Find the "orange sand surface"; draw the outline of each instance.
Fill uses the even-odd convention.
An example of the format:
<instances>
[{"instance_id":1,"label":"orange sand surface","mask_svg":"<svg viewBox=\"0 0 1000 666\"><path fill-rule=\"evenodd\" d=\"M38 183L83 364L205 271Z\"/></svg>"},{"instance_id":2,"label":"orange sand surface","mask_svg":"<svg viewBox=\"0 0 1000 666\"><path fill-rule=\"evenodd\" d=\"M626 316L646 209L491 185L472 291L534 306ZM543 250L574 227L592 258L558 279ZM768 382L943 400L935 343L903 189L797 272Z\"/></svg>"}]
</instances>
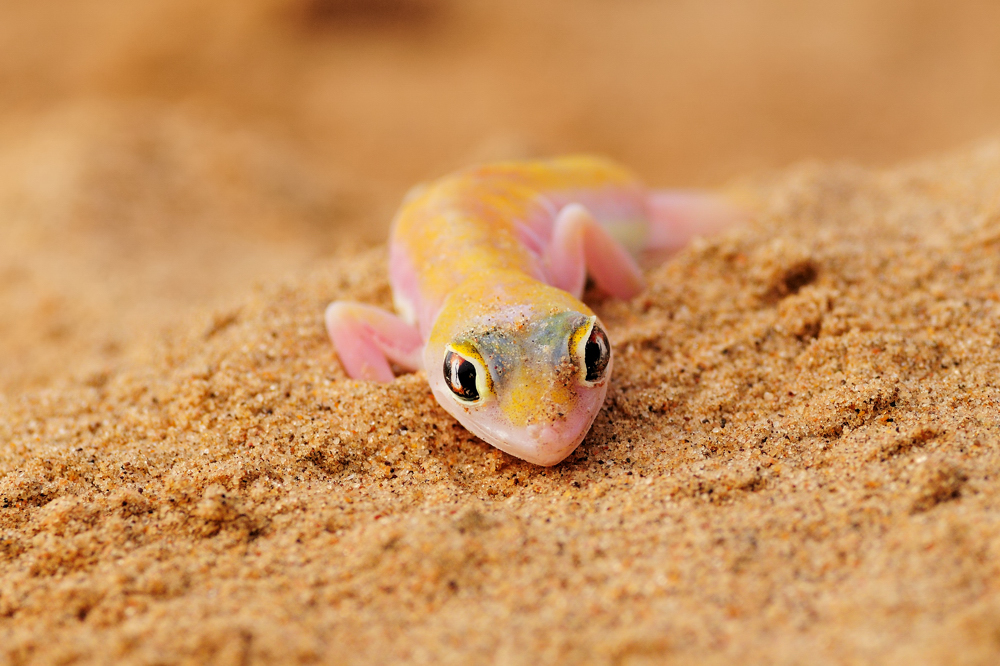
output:
<instances>
[{"instance_id":1,"label":"orange sand surface","mask_svg":"<svg viewBox=\"0 0 1000 666\"><path fill-rule=\"evenodd\" d=\"M14 662L122 658L144 663L184 659L355 663L403 659L457 663L492 657L506 663L766 660L783 663L838 661L993 663L1000 657L1000 187L1000 143L987 143L955 157L885 172L804 167L737 192L756 212L751 226L692 247L650 274L650 289L631 302L595 301L618 351L607 406L580 449L565 463L548 470L517 461L472 438L435 404L420 373L383 385L344 380L322 329L319 312L332 297L388 304L384 253L377 249L267 285L174 338L148 362L81 385L34 392L0 403L3 655Z\"/></svg>"},{"instance_id":2,"label":"orange sand surface","mask_svg":"<svg viewBox=\"0 0 1000 666\"><path fill-rule=\"evenodd\" d=\"M621 3L513 0L501 15L489 3L421 0L151 0L144 2L10 0L0 9L0 259L0 663L693 663L1000 664L1000 141L980 138L1000 131L1000 10L995 3L889 0L806 5L779 0ZM547 470L510 458L470 436L436 404L419 372L382 386L346 380L322 329L322 308L336 297L389 305L383 237L393 211L409 185L472 161L585 150L617 157L655 184L713 185L752 212L749 224L695 244L648 273L649 289L628 303L589 294L616 348L610 396L589 437L565 463Z\"/></svg>"}]
</instances>

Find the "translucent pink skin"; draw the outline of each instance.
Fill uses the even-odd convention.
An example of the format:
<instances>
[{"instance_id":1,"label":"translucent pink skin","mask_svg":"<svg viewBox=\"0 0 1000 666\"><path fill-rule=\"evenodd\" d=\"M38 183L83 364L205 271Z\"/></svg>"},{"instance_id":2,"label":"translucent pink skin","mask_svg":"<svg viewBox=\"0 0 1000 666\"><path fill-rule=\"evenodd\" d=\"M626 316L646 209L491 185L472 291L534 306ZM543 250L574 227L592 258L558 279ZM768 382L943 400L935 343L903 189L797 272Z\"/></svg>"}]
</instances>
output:
<instances>
[{"instance_id":1,"label":"translucent pink skin","mask_svg":"<svg viewBox=\"0 0 1000 666\"><path fill-rule=\"evenodd\" d=\"M611 371L610 359L604 377L596 383L582 381L553 390L552 369L533 356L550 353L561 342L543 338L545 350L536 352L532 340L511 335L497 354L508 354L501 367L524 364L511 373L519 380L506 388L520 394L537 386L538 394L512 402L505 393L472 405L454 397L441 374L441 363L449 344L520 322L537 322L558 313L594 320L593 313L579 301L588 274L608 294L626 300L641 291L644 281L632 253L649 250L674 251L695 235L710 233L741 217L739 212L714 197L695 193L648 191L621 168L593 158L565 158L553 161L504 164L461 173L420 189L404 204L390 240L390 277L399 316L366 304L333 302L326 311L327 329L345 370L353 378L387 382L395 377L390 362L405 370L426 369L433 393L441 405L474 434L510 454L539 465L555 465L571 453L585 437L604 401ZM548 403L549 412L528 413L528 403Z\"/></svg>"}]
</instances>

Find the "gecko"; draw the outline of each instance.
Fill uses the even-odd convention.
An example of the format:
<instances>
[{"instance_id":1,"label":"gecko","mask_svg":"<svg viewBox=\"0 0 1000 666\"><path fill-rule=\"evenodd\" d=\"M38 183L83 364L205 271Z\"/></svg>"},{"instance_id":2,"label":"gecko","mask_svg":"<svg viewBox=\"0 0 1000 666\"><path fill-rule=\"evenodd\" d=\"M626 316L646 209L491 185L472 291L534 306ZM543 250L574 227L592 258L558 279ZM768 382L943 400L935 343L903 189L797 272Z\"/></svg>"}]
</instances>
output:
<instances>
[{"instance_id":1,"label":"gecko","mask_svg":"<svg viewBox=\"0 0 1000 666\"><path fill-rule=\"evenodd\" d=\"M589 156L570 156L550 159L501 162L468 168L410 190L393 220L388 245L390 282L396 314L358 301L334 301L325 311L326 328L342 365L350 378L386 382L394 379L393 365L405 371L425 370L432 393L440 405L472 433L502 451L537 465L552 466L564 460L584 440L605 400L613 367L613 348L604 324L581 299L588 276L599 289L616 298L630 299L643 289L643 276L636 259L642 251L675 251L695 236L719 229L740 216L738 210L714 196L693 192L648 189L632 172L606 159Z\"/></svg>"}]
</instances>

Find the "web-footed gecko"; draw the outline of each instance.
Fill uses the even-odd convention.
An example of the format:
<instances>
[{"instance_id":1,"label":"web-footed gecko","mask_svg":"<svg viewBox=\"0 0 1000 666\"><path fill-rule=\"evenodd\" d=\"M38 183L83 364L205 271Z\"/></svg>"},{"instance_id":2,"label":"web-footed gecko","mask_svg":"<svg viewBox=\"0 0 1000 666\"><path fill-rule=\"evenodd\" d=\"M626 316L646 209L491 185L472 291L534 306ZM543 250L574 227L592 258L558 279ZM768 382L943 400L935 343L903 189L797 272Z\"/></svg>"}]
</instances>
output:
<instances>
[{"instance_id":1,"label":"web-footed gecko","mask_svg":"<svg viewBox=\"0 0 1000 666\"><path fill-rule=\"evenodd\" d=\"M470 168L411 190L395 218L389 243L390 279L398 316L370 305L345 301L333 302L326 311L326 327L346 372L353 378L388 382L394 377L390 362L407 370L425 369L436 400L469 430L502 451L536 464L553 466L565 458L583 441L604 401L613 365L612 347L601 321L580 299L588 273L597 286L615 297L627 299L641 291L644 280L633 256L644 250L675 250L697 234L715 230L740 214L718 199L704 194L648 190L627 170L602 158L578 156L538 161L508 162Z\"/></svg>"}]
</instances>

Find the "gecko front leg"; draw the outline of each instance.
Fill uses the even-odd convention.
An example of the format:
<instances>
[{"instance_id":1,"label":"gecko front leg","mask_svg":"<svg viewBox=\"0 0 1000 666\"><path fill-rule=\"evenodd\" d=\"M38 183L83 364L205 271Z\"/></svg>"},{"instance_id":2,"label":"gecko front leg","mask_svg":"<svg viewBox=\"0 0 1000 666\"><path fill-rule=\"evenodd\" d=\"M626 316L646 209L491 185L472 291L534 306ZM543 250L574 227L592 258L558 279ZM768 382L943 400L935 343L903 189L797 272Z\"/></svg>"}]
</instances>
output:
<instances>
[{"instance_id":1,"label":"gecko front leg","mask_svg":"<svg viewBox=\"0 0 1000 666\"><path fill-rule=\"evenodd\" d=\"M390 312L370 305L347 301L337 301L328 306L325 315L326 328L342 364L348 375L353 378L387 382L394 379L390 361L407 370L416 370L422 367L421 356L423 342L417 329Z\"/></svg>"},{"instance_id":2,"label":"gecko front leg","mask_svg":"<svg viewBox=\"0 0 1000 666\"><path fill-rule=\"evenodd\" d=\"M626 299L633 297L643 288L643 279L640 269L631 255L593 216L584 206L575 203L564 206L556 216L551 243L546 254L546 264L552 285L564 290L578 298L583 294L587 272L591 275L598 286L617 298Z\"/></svg>"}]
</instances>

